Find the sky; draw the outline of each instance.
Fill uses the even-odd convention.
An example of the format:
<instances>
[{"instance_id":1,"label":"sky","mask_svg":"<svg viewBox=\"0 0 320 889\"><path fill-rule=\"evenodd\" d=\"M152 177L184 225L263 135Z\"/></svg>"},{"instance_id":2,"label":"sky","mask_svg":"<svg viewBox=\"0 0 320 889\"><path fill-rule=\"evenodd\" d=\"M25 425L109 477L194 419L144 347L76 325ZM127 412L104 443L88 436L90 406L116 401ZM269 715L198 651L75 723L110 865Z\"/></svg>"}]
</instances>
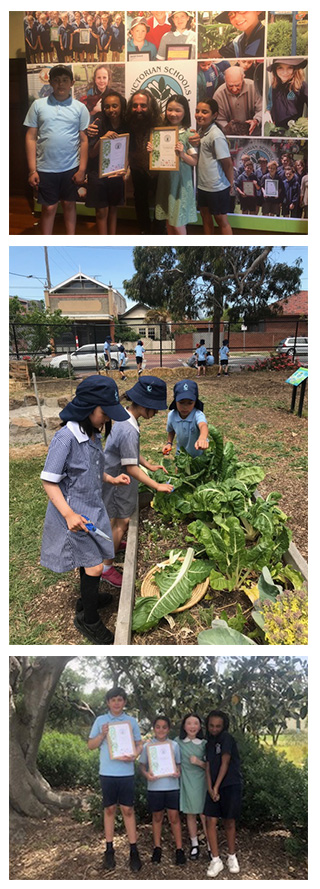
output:
<instances>
[{"instance_id":1,"label":"sky","mask_svg":"<svg viewBox=\"0 0 320 889\"><path fill-rule=\"evenodd\" d=\"M124 295L123 280L128 279L134 274L133 253L133 247L129 246L92 247L58 246L49 246L48 251L49 267L52 286L58 285L80 271L92 277L105 284L111 282L113 287ZM9 283L11 296L17 295L25 299L43 299L43 291L47 276L46 271L44 250L43 246L33 247L11 246L10 251L10 267ZM274 248L273 255L274 260L278 262L286 262L290 265L294 263L297 258L301 257L303 264L303 271L301 281L301 289L308 290L307 269L307 247L288 246L284 252L278 247ZM132 307L132 302L127 301L127 308ZM35 276L30 280L29 275Z\"/></svg>"}]
</instances>

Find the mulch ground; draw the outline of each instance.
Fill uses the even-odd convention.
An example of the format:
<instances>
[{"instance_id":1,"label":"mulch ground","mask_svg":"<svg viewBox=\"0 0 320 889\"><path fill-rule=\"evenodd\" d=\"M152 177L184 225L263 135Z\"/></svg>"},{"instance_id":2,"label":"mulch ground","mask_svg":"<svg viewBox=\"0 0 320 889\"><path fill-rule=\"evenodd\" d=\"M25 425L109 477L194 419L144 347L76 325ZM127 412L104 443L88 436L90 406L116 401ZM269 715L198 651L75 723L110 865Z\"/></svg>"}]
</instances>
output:
<instances>
[{"instance_id":1,"label":"mulch ground","mask_svg":"<svg viewBox=\"0 0 320 889\"><path fill-rule=\"evenodd\" d=\"M101 832L96 830L91 823L76 823L69 813L40 820L26 819L23 823L23 829L15 831L11 844L10 863L10 880L141 880L206 880L208 863L205 845L201 847L201 855L197 862L187 862L186 866L175 867L172 842L168 825L164 825L162 862L158 865L151 865L152 838L150 825L140 825L138 829L138 846L143 866L138 874L132 874L128 866L128 844L124 834L115 838L116 868L112 873L105 871L103 865L104 840ZM237 875L230 875L226 866L219 876L219 880L307 880L306 862L289 857L284 847L286 831L274 830L254 833L241 828L238 834L238 856L241 872ZM221 830L219 840L222 859L225 864L227 851L224 835ZM187 839L184 835L185 850L189 849Z\"/></svg>"}]
</instances>

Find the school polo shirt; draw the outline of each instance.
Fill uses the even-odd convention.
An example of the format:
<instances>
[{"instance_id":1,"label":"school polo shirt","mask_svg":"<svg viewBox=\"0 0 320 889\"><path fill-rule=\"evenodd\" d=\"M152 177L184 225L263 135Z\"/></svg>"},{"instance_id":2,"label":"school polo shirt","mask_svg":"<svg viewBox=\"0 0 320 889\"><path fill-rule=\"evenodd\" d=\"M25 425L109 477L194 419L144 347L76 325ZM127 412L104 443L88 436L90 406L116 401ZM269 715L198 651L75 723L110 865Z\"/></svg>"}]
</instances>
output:
<instances>
[{"instance_id":1,"label":"school polo shirt","mask_svg":"<svg viewBox=\"0 0 320 889\"><path fill-rule=\"evenodd\" d=\"M237 745L232 735L228 731L223 731L216 737L211 737L206 746L206 759L209 764L212 784L216 781L222 762L222 754L230 754L230 760L227 772L220 785L221 789L229 786L242 784L242 779L239 755Z\"/></svg>"},{"instance_id":2,"label":"school polo shirt","mask_svg":"<svg viewBox=\"0 0 320 889\"><path fill-rule=\"evenodd\" d=\"M170 411L168 415L167 428L167 432L174 431L177 437L177 454L182 446L192 457L200 456L203 452L201 448L197 450L194 446L199 437L200 432L199 427L199 423L206 423L207 421L203 412L194 408L187 418L182 419L177 410Z\"/></svg>"},{"instance_id":3,"label":"school polo shirt","mask_svg":"<svg viewBox=\"0 0 320 889\"><path fill-rule=\"evenodd\" d=\"M197 184L199 189L210 192L224 190L231 185L219 161L221 159L231 157L226 138L218 126L214 123L204 132L200 142L200 152L197 170Z\"/></svg>"},{"instance_id":4,"label":"school polo shirt","mask_svg":"<svg viewBox=\"0 0 320 889\"><path fill-rule=\"evenodd\" d=\"M128 762L110 759L108 744L105 738L101 744L99 749L100 757L100 763L99 774L107 776L118 777L122 777L134 775L134 761ZM128 722L131 724L135 742L141 741L141 735L139 726L135 718L124 712L119 716L112 716L109 711L108 713L97 717L91 729L89 738L95 738L101 733L103 725L107 723Z\"/></svg>"},{"instance_id":5,"label":"school polo shirt","mask_svg":"<svg viewBox=\"0 0 320 889\"><path fill-rule=\"evenodd\" d=\"M47 97L35 100L30 107L24 121L24 126L38 128L37 149L37 170L48 172L63 172L77 167L79 163L79 151L80 141L79 132L84 130L88 127L90 120L89 112L84 104L70 96L65 101L60 101L54 98L53 93Z\"/></svg>"},{"instance_id":6,"label":"school polo shirt","mask_svg":"<svg viewBox=\"0 0 320 889\"><path fill-rule=\"evenodd\" d=\"M159 778L153 781L148 781L147 786L148 791L164 791L179 790L180 783L179 778L170 776ZM173 749L173 754L176 765L181 764L181 755L179 746L176 741L170 741ZM139 759L139 763L149 768L148 758L147 754L148 742L144 746ZM157 743L156 738L153 738L149 743Z\"/></svg>"}]
</instances>

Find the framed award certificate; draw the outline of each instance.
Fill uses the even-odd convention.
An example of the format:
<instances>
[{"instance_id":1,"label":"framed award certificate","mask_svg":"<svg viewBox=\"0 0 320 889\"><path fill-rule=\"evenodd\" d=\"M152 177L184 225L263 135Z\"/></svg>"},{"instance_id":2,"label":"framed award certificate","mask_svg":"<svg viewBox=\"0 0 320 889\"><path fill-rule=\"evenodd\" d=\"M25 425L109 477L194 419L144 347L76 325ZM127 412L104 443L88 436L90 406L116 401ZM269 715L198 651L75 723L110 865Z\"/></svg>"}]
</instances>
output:
<instances>
[{"instance_id":1,"label":"framed award certificate","mask_svg":"<svg viewBox=\"0 0 320 889\"><path fill-rule=\"evenodd\" d=\"M279 181L275 179L266 179L264 185L265 193L267 197L271 197L278 198L279 194Z\"/></svg>"},{"instance_id":2,"label":"framed award certificate","mask_svg":"<svg viewBox=\"0 0 320 889\"><path fill-rule=\"evenodd\" d=\"M183 44L179 45L175 44L173 45L166 46L166 60L176 60L183 61L191 59L192 48L192 44Z\"/></svg>"},{"instance_id":3,"label":"framed award certificate","mask_svg":"<svg viewBox=\"0 0 320 889\"><path fill-rule=\"evenodd\" d=\"M254 184L252 181L243 181L243 186L242 186L244 194L247 196L253 196L255 195L255 191Z\"/></svg>"},{"instance_id":4,"label":"framed award certificate","mask_svg":"<svg viewBox=\"0 0 320 889\"><path fill-rule=\"evenodd\" d=\"M109 728L107 737L110 759L115 760L125 755L131 756L136 754L135 745L131 723L122 721L118 723L114 722L109 724Z\"/></svg>"},{"instance_id":5,"label":"framed award certificate","mask_svg":"<svg viewBox=\"0 0 320 889\"><path fill-rule=\"evenodd\" d=\"M147 752L149 769L153 774L159 778L173 776L176 771L176 765L174 757L172 744L169 740L165 742L152 742L147 745Z\"/></svg>"},{"instance_id":6,"label":"framed award certificate","mask_svg":"<svg viewBox=\"0 0 320 889\"><path fill-rule=\"evenodd\" d=\"M151 131L150 140L152 144L152 150L149 156L149 170L179 170L179 156L176 154L175 149L179 136L179 132L178 127L156 127Z\"/></svg>"},{"instance_id":7,"label":"framed award certificate","mask_svg":"<svg viewBox=\"0 0 320 889\"><path fill-rule=\"evenodd\" d=\"M91 33L90 34L90 29L85 29L81 28L79 32L79 40L80 44L86 45L90 43Z\"/></svg>"},{"instance_id":8,"label":"framed award certificate","mask_svg":"<svg viewBox=\"0 0 320 889\"><path fill-rule=\"evenodd\" d=\"M127 55L127 61L137 61L137 60L141 62L150 61L150 52L128 52Z\"/></svg>"},{"instance_id":9,"label":"framed award certificate","mask_svg":"<svg viewBox=\"0 0 320 889\"><path fill-rule=\"evenodd\" d=\"M109 176L116 173L120 175L125 173L128 165L128 156L129 134L122 134L111 140L106 136L100 137L99 162L99 177L101 178Z\"/></svg>"}]
</instances>

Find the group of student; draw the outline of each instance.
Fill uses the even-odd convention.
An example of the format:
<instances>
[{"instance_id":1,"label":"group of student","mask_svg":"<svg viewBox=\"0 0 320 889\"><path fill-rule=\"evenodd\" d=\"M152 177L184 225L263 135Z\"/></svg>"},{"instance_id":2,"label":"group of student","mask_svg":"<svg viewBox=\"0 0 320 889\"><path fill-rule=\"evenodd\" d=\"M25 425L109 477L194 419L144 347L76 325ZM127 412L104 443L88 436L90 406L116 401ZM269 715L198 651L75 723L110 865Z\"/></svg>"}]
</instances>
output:
<instances>
[{"instance_id":1,"label":"group of student","mask_svg":"<svg viewBox=\"0 0 320 889\"><path fill-rule=\"evenodd\" d=\"M49 13L43 12L27 13L24 20L27 63L52 62L57 61L63 63L78 61L92 62L97 58L101 61L106 61L109 51L111 62L119 61L123 52L125 43L125 30L122 13L111 14L107 12L98 13L82 12L55 12ZM83 43L80 36L80 31L89 31L90 35L87 42Z\"/></svg>"},{"instance_id":2,"label":"group of student","mask_svg":"<svg viewBox=\"0 0 320 889\"><path fill-rule=\"evenodd\" d=\"M211 354L211 351L207 349L204 339L200 339L200 343L197 344L194 354L195 361L197 369L197 376L205 375L206 371L206 367L214 366L214 358ZM229 348L229 343L228 339L224 339L219 349L219 360L218 377L222 373L228 376L228 364L230 351Z\"/></svg>"},{"instance_id":3,"label":"group of student","mask_svg":"<svg viewBox=\"0 0 320 889\"><path fill-rule=\"evenodd\" d=\"M256 162L246 153L242 154L240 165L234 172L234 188L230 198L230 212L234 212L236 200L240 200L242 214L258 214L260 206L263 216L279 216L297 218L308 218L308 174L305 162L302 158L295 160L292 154L286 150L280 156L280 162L274 159L269 161L261 155ZM245 182L252 182L253 195L245 194ZM272 180L274 184L275 195L269 194L267 183Z\"/></svg>"},{"instance_id":4,"label":"group of student","mask_svg":"<svg viewBox=\"0 0 320 889\"><path fill-rule=\"evenodd\" d=\"M112 602L112 594L100 591L100 580L120 590L123 576L113 565L115 553L126 548L125 535L137 501L139 481L145 483L151 490L171 493L175 486L170 482L158 483L150 474L163 467L161 463L148 462L140 453L140 419L149 421L159 412L167 409L167 394L166 383L157 377L146 375L138 377L138 381L123 394L128 404L127 409L121 404L117 385L113 379L99 375L93 375L84 379L77 387L75 396L60 413L61 427L51 441L41 478L49 500L44 523L41 553L41 564L58 574L79 569L80 579L80 595L77 601L74 623L79 632L95 644L112 644L114 636L100 618L99 611ZM162 450L165 455L170 452L176 437L177 451L182 447L192 456L200 456L208 447L208 426L195 380L184 379L175 384L167 422L167 441ZM106 436L104 451L101 442L101 434L105 426Z\"/></svg>"},{"instance_id":5,"label":"group of student","mask_svg":"<svg viewBox=\"0 0 320 889\"><path fill-rule=\"evenodd\" d=\"M238 874L240 870L236 852L236 822L241 812L242 778L239 755L235 740L229 731L229 716L221 710L211 710L205 720L205 734L200 716L194 710L183 716L178 737L170 741L174 766L172 773L165 777L158 777L152 770L148 749L153 744L161 745L168 742L171 724L166 714L158 714L153 721L153 737L143 744L138 721L126 712L127 696L125 690L118 686L109 690L106 695L107 713L97 716L91 729L88 743L89 749L100 749L100 778L103 800L106 847L104 855L104 867L111 872L116 866L116 858L113 844L116 809L120 806L130 846L129 865L133 872L140 871L142 864L137 845L137 835L134 805L134 764L137 759L142 774L147 782L147 800L152 819L153 852L150 859L154 865L159 865L162 857L162 823L166 811L175 846L175 865L180 866L186 865L186 856L183 847L180 813L185 813L190 844L189 859L195 863L200 859L200 852L197 821L199 817L206 840L209 865L206 872L209 877L217 877L224 867L218 848L217 827L219 818L223 818L228 848L227 866L231 874ZM108 745L108 734L113 723L130 722L135 748L134 754L112 759Z\"/></svg>"}]
</instances>

